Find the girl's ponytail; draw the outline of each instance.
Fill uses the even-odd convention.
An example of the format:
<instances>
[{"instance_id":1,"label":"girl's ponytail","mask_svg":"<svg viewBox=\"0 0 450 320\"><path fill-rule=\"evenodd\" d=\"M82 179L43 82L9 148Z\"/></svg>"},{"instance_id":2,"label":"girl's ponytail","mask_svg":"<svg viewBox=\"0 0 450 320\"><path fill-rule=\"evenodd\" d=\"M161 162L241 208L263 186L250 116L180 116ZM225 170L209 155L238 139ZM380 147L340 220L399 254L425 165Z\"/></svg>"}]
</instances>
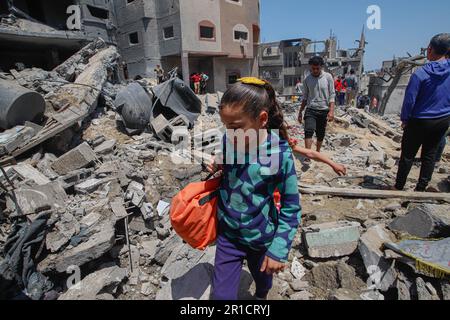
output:
<instances>
[{"instance_id":1,"label":"girl's ponytail","mask_svg":"<svg viewBox=\"0 0 450 320\"><path fill-rule=\"evenodd\" d=\"M289 142L289 136L286 122L285 122L283 113L280 105L277 100L275 91L272 86L268 82L264 86L269 96L270 102L269 116L268 129L279 130L280 137L285 140Z\"/></svg>"}]
</instances>

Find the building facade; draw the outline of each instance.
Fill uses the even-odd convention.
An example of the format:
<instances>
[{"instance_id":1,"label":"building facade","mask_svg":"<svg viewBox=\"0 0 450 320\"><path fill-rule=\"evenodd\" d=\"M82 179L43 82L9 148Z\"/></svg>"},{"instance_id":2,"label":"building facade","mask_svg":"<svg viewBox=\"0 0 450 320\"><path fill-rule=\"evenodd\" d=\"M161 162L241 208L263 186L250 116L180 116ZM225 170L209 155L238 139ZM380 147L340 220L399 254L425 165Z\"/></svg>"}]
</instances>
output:
<instances>
[{"instance_id":1,"label":"building facade","mask_svg":"<svg viewBox=\"0 0 450 320\"><path fill-rule=\"evenodd\" d=\"M314 56L319 56L323 57L326 63L326 70L336 76L345 76L350 70L354 69L359 77L363 72L363 62L366 42L365 37L363 32L359 41L360 44L358 48L344 50L338 49L336 36L323 41L315 41L305 38L292 39L275 42L261 44L259 48L259 73L261 77L267 80L272 84L279 94L290 95L295 93L295 86L298 81L302 82L309 74L309 59Z\"/></svg>"},{"instance_id":2,"label":"building facade","mask_svg":"<svg viewBox=\"0 0 450 320\"><path fill-rule=\"evenodd\" d=\"M50 70L70 56L88 42L98 37L103 38L106 42L116 44L116 38L115 17L111 0L2 0L0 4L0 69L10 70L16 62L21 62L27 67L34 66ZM80 24L73 28L68 23L75 14L68 9L72 6L79 8L78 14Z\"/></svg>"},{"instance_id":3,"label":"building facade","mask_svg":"<svg viewBox=\"0 0 450 320\"><path fill-rule=\"evenodd\" d=\"M259 0L114 0L115 10L117 15L118 31L117 35L119 47L130 77L141 76L155 77L154 70L157 65L161 65L166 72L177 66L181 75L187 84L191 74L203 72L209 75L208 91L223 91L239 77L258 74L258 63L257 56L260 33L259 20Z\"/></svg>"}]
</instances>

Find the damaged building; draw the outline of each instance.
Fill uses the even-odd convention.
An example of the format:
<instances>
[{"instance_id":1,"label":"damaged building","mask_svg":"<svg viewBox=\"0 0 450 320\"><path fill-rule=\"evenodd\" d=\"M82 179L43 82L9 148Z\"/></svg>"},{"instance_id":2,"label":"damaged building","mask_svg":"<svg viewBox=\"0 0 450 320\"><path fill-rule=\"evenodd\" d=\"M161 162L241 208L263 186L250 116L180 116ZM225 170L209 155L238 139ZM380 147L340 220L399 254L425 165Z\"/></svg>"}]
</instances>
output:
<instances>
[{"instance_id":1,"label":"damaged building","mask_svg":"<svg viewBox=\"0 0 450 320\"><path fill-rule=\"evenodd\" d=\"M2 0L0 4L0 69L7 71L14 68L37 67L47 70L51 70L71 56L85 45L96 38L100 37L110 44L115 44L115 21L112 2L107 0L63 0L59 1L45 0Z\"/></svg>"},{"instance_id":2,"label":"damaged building","mask_svg":"<svg viewBox=\"0 0 450 320\"><path fill-rule=\"evenodd\" d=\"M366 43L364 31L363 30L358 48L344 50L338 48L338 42L337 38L333 36L323 41L315 41L305 38L292 39L275 42L261 44L259 48L259 73L261 77L269 81L280 94L289 95L295 93L295 86L298 80L302 82L309 74L309 68L308 63L310 58L317 55L323 57L326 62L326 70L336 76L345 76L351 69L355 70L358 77L363 74L364 56Z\"/></svg>"},{"instance_id":3,"label":"damaged building","mask_svg":"<svg viewBox=\"0 0 450 320\"><path fill-rule=\"evenodd\" d=\"M411 77L417 69L418 66L425 63L425 56L421 55L414 57L410 57L394 58L393 60L383 61L381 70L370 74L369 75L368 93L371 98L376 98L378 102L377 108L372 111L382 115L400 114L402 109L404 99L407 86ZM415 63L410 63L411 60Z\"/></svg>"},{"instance_id":4,"label":"damaged building","mask_svg":"<svg viewBox=\"0 0 450 320\"><path fill-rule=\"evenodd\" d=\"M192 73L206 73L210 78L207 88L209 92L222 91L242 76L257 75L257 54L260 35L259 16L259 0L182 0L151 0L147 1L139 0L118 0L114 2L118 17L118 42L120 50L127 67L130 79L136 76L155 77L154 68L160 64L166 72L178 66L180 76L188 83Z\"/></svg>"}]
</instances>

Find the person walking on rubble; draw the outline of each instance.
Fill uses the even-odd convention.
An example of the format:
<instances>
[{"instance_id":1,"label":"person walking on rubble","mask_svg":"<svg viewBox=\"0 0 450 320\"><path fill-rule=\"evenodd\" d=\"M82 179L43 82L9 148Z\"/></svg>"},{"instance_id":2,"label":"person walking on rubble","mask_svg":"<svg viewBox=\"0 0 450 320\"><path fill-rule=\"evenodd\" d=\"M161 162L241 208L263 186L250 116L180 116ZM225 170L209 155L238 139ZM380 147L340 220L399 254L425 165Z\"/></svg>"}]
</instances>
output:
<instances>
[{"instance_id":1,"label":"person walking on rubble","mask_svg":"<svg viewBox=\"0 0 450 320\"><path fill-rule=\"evenodd\" d=\"M196 95L200 94L201 79L201 75L197 73L195 73L191 76L191 80L194 85L194 91Z\"/></svg>"},{"instance_id":2,"label":"person walking on rubble","mask_svg":"<svg viewBox=\"0 0 450 320\"><path fill-rule=\"evenodd\" d=\"M301 217L300 197L294 160L282 111L277 101L275 91L269 83L255 78L242 78L224 93L220 106L220 116L227 130L223 145L225 163L221 166L213 163L208 168L211 173L222 171L222 180L218 205L218 215L219 223L213 281L213 300L237 300L244 258L248 261L249 268L256 283L256 299L265 300L272 287L273 275L285 269L292 243L299 226ZM281 194L281 207L278 209L273 199L276 189ZM258 155L256 160L250 155L257 150ZM239 132L243 132L247 137L239 137ZM230 132L235 132L234 137L230 137ZM267 155L273 160L268 162Z\"/></svg>"},{"instance_id":3,"label":"person walking on rubble","mask_svg":"<svg viewBox=\"0 0 450 320\"><path fill-rule=\"evenodd\" d=\"M338 76L336 80L335 81L335 88L337 101L337 105L339 106L343 106L345 103L345 86L344 81L343 81L341 76Z\"/></svg>"},{"instance_id":4,"label":"person walking on rubble","mask_svg":"<svg viewBox=\"0 0 450 320\"><path fill-rule=\"evenodd\" d=\"M200 85L201 86L200 91L201 94L206 94L207 90L208 80L209 82L209 76L206 74L202 72L200 75L201 78Z\"/></svg>"},{"instance_id":5,"label":"person walking on rubble","mask_svg":"<svg viewBox=\"0 0 450 320\"><path fill-rule=\"evenodd\" d=\"M309 62L311 73L304 81L304 95L302 105L298 117L298 122L303 123L303 113L306 108L304 117L305 135L305 145L308 150L312 148L314 132L317 137L317 151L320 152L326 134L327 122L334 121L335 105L335 98L336 96L333 76L329 73L323 71L324 61L322 57L317 56L312 58Z\"/></svg>"},{"instance_id":6,"label":"person walking on rubble","mask_svg":"<svg viewBox=\"0 0 450 320\"><path fill-rule=\"evenodd\" d=\"M439 146L442 139L449 127L450 117L450 61L448 56L450 52L450 33L445 33L434 36L428 45L427 55L429 62L425 66L418 69L412 76L407 88L401 114L404 132L402 144L402 152L396 182L395 189L403 190L417 153L422 146L421 159L422 163L420 175L416 190L420 192L425 191L432 178Z\"/></svg>"},{"instance_id":7,"label":"person walking on rubble","mask_svg":"<svg viewBox=\"0 0 450 320\"><path fill-rule=\"evenodd\" d=\"M350 75L346 77L344 82L347 89L346 90L346 104L349 106L354 106L356 102L356 97L358 90L358 82L357 78L355 74L355 70L352 69L350 72Z\"/></svg>"},{"instance_id":8,"label":"person walking on rubble","mask_svg":"<svg viewBox=\"0 0 450 320\"><path fill-rule=\"evenodd\" d=\"M158 84L160 84L164 82L164 73L165 73L163 69L162 69L160 65L159 66L158 64L154 70L155 73L158 81Z\"/></svg>"}]
</instances>

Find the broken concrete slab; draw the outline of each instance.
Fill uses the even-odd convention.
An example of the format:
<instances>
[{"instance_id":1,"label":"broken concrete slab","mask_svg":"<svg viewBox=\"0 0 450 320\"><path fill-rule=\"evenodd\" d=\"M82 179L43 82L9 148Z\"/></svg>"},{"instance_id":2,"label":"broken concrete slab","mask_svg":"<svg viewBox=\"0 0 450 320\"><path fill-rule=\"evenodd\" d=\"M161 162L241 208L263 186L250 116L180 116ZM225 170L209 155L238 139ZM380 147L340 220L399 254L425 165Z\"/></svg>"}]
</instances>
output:
<instances>
[{"instance_id":1,"label":"broken concrete slab","mask_svg":"<svg viewBox=\"0 0 450 320\"><path fill-rule=\"evenodd\" d=\"M294 279L290 284L292 289L297 292L300 291L302 291L308 288L309 287L309 283L307 281L303 281L298 279Z\"/></svg>"},{"instance_id":2,"label":"broken concrete slab","mask_svg":"<svg viewBox=\"0 0 450 320\"><path fill-rule=\"evenodd\" d=\"M421 277L417 277L416 280L416 287L418 298L418 300L440 300L440 299L435 288L429 283L424 281Z\"/></svg>"},{"instance_id":3,"label":"broken concrete slab","mask_svg":"<svg viewBox=\"0 0 450 320\"><path fill-rule=\"evenodd\" d=\"M397 277L397 273L393 265L389 260L385 259L382 250L385 243L395 242L396 240L395 236L382 225L377 225L368 229L361 237L358 247L366 268L368 274L372 276L372 285L376 289L380 290L384 292L390 289L393 285Z\"/></svg>"},{"instance_id":4,"label":"broken concrete slab","mask_svg":"<svg viewBox=\"0 0 450 320\"><path fill-rule=\"evenodd\" d=\"M379 292L375 290L373 291L368 291L361 294L360 296L362 300L371 301L381 301L385 300L385 297Z\"/></svg>"},{"instance_id":5,"label":"broken concrete slab","mask_svg":"<svg viewBox=\"0 0 450 320\"><path fill-rule=\"evenodd\" d=\"M12 153L23 146L31 139L36 135L35 129L25 126L18 126L11 129L7 130L0 134L0 156L8 155Z\"/></svg>"},{"instance_id":6,"label":"broken concrete slab","mask_svg":"<svg viewBox=\"0 0 450 320\"><path fill-rule=\"evenodd\" d=\"M371 166L380 166L380 167L384 166L385 162L386 154L382 151L378 151L370 153L368 160L368 165Z\"/></svg>"},{"instance_id":7,"label":"broken concrete slab","mask_svg":"<svg viewBox=\"0 0 450 320\"><path fill-rule=\"evenodd\" d=\"M413 284L406 276L403 272L399 272L396 282L395 286L396 286L398 293L398 300L403 301L407 301L411 300L411 291Z\"/></svg>"},{"instance_id":8,"label":"broken concrete slab","mask_svg":"<svg viewBox=\"0 0 450 320\"><path fill-rule=\"evenodd\" d=\"M349 289L339 288L332 294L330 298L331 300L346 301L361 300L361 299L360 295L352 290Z\"/></svg>"},{"instance_id":9,"label":"broken concrete slab","mask_svg":"<svg viewBox=\"0 0 450 320\"><path fill-rule=\"evenodd\" d=\"M102 185L111 180L107 179L99 179L93 178L76 185L75 184L75 189L76 193L86 195L91 193L95 191Z\"/></svg>"},{"instance_id":10,"label":"broken concrete slab","mask_svg":"<svg viewBox=\"0 0 450 320\"><path fill-rule=\"evenodd\" d=\"M117 288L127 277L128 271L115 265L111 267L107 267L88 275L79 283L70 288L67 292L60 296L58 300L98 300L100 295L107 293L115 293Z\"/></svg>"},{"instance_id":11,"label":"broken concrete slab","mask_svg":"<svg viewBox=\"0 0 450 320\"><path fill-rule=\"evenodd\" d=\"M335 261L326 261L328 262L321 263L314 267L311 271L305 278L311 285L325 291L332 291L341 288L356 290L358 290L365 287L365 283L357 277L355 269L342 261L337 262Z\"/></svg>"},{"instance_id":12,"label":"broken concrete slab","mask_svg":"<svg viewBox=\"0 0 450 320\"><path fill-rule=\"evenodd\" d=\"M408 213L406 216L395 218L389 226L391 230L406 232L413 236L421 238L443 238L450 237L450 205L442 205L422 204Z\"/></svg>"},{"instance_id":13,"label":"broken concrete slab","mask_svg":"<svg viewBox=\"0 0 450 320\"><path fill-rule=\"evenodd\" d=\"M100 144L99 146L95 147L94 152L100 155L105 155L113 152L116 146L117 142L117 141L113 139L114 140L108 140Z\"/></svg>"},{"instance_id":14,"label":"broken concrete slab","mask_svg":"<svg viewBox=\"0 0 450 320\"><path fill-rule=\"evenodd\" d=\"M67 194L57 182L53 182L48 184L32 187L23 187L13 191L14 196L7 199L7 207L13 211L17 209L17 215L28 215L37 213L48 210L54 210L56 211L65 209L65 202L67 199Z\"/></svg>"},{"instance_id":15,"label":"broken concrete slab","mask_svg":"<svg viewBox=\"0 0 450 320\"><path fill-rule=\"evenodd\" d=\"M46 246L48 250L52 253L58 252L61 248L69 242L72 237L80 232L80 225L76 218L70 213L65 213L56 224L53 232L47 234L46 241Z\"/></svg>"},{"instance_id":16,"label":"broken concrete slab","mask_svg":"<svg viewBox=\"0 0 450 320\"><path fill-rule=\"evenodd\" d=\"M58 158L54 155L49 153L45 153L43 157L39 162L36 167L41 172L48 178L52 180L58 179L59 175L51 168L51 164Z\"/></svg>"},{"instance_id":17,"label":"broken concrete slab","mask_svg":"<svg viewBox=\"0 0 450 320\"><path fill-rule=\"evenodd\" d=\"M209 299L211 288L213 269L215 254L215 247L210 247L205 251L199 251L192 248L186 244L173 251L161 271L162 275L169 280L158 293L156 299L182 300L190 299L205 300ZM196 285L192 286L194 280Z\"/></svg>"},{"instance_id":18,"label":"broken concrete slab","mask_svg":"<svg viewBox=\"0 0 450 320\"><path fill-rule=\"evenodd\" d=\"M52 164L52 168L60 175L65 175L73 171L87 167L95 162L96 158L95 152L91 148L88 143L84 143L79 146L71 150L59 158Z\"/></svg>"},{"instance_id":19,"label":"broken concrete slab","mask_svg":"<svg viewBox=\"0 0 450 320\"><path fill-rule=\"evenodd\" d=\"M160 242L159 240L144 240L141 244L142 247L140 251L143 256L147 257L152 260L155 256L156 254L157 248Z\"/></svg>"},{"instance_id":20,"label":"broken concrete slab","mask_svg":"<svg viewBox=\"0 0 450 320\"><path fill-rule=\"evenodd\" d=\"M450 282L446 280L442 280L441 283L441 290L443 298L443 300L448 301L450 301Z\"/></svg>"},{"instance_id":21,"label":"broken concrete slab","mask_svg":"<svg viewBox=\"0 0 450 320\"><path fill-rule=\"evenodd\" d=\"M163 266L166 262L169 257L172 253L173 252L179 249L183 244L183 240L175 233L173 233L169 238L162 242L160 242L156 252L155 259L154 259L158 265Z\"/></svg>"},{"instance_id":22,"label":"broken concrete slab","mask_svg":"<svg viewBox=\"0 0 450 320\"><path fill-rule=\"evenodd\" d=\"M139 233L145 234L150 233L155 229L152 221L145 221L142 215L139 216L135 216L131 217L129 224L129 229L134 232Z\"/></svg>"},{"instance_id":23,"label":"broken concrete slab","mask_svg":"<svg viewBox=\"0 0 450 320\"><path fill-rule=\"evenodd\" d=\"M151 125L154 130L157 137L164 141L169 142L171 141L172 136L173 132L173 128L170 124L170 122L163 116L165 115L160 114L159 116L154 119L151 123Z\"/></svg>"},{"instance_id":24,"label":"broken concrete slab","mask_svg":"<svg viewBox=\"0 0 450 320\"><path fill-rule=\"evenodd\" d=\"M61 186L62 188L66 190L87 179L90 178L94 170L91 168L87 168L89 169L82 169L74 171L68 174L58 178L58 182Z\"/></svg>"},{"instance_id":25,"label":"broken concrete slab","mask_svg":"<svg viewBox=\"0 0 450 320\"><path fill-rule=\"evenodd\" d=\"M340 257L352 254L357 248L360 235L360 224L356 222L342 221L317 225L313 225L303 229L303 238L308 251L309 256L316 258Z\"/></svg>"},{"instance_id":26,"label":"broken concrete slab","mask_svg":"<svg viewBox=\"0 0 450 320\"><path fill-rule=\"evenodd\" d=\"M91 227L91 228L87 233L91 234L86 241L71 249L67 249L58 255L53 254L48 256L43 261L39 263L38 267L39 271L45 273L53 271L60 273L66 272L70 266L76 266L80 267L87 263L100 257L112 249L115 243L115 231L113 223L107 220ZM83 220L79 223L83 226Z\"/></svg>"},{"instance_id":27,"label":"broken concrete slab","mask_svg":"<svg viewBox=\"0 0 450 320\"><path fill-rule=\"evenodd\" d=\"M195 250L185 243L183 246L178 248L178 250L174 250L171 254L161 270L161 274L168 279L175 279L181 276L187 272L196 265L203 263L213 263L215 256L215 247L210 247L204 251Z\"/></svg>"},{"instance_id":28,"label":"broken concrete slab","mask_svg":"<svg viewBox=\"0 0 450 320\"><path fill-rule=\"evenodd\" d=\"M14 171L24 180L30 180L34 182L35 184L40 185L44 185L50 183L51 181L44 175L30 165L28 164L19 164L12 167L10 168Z\"/></svg>"},{"instance_id":29,"label":"broken concrete slab","mask_svg":"<svg viewBox=\"0 0 450 320\"><path fill-rule=\"evenodd\" d=\"M72 80L76 74L79 65L84 66L98 51L106 48L107 46L106 42L100 38L98 38L88 44L79 51L54 69L53 71L68 81Z\"/></svg>"},{"instance_id":30,"label":"broken concrete slab","mask_svg":"<svg viewBox=\"0 0 450 320\"><path fill-rule=\"evenodd\" d=\"M307 291L301 291L290 295L290 299L296 301L300 300L301 301L305 301L310 300L315 296Z\"/></svg>"}]
</instances>

